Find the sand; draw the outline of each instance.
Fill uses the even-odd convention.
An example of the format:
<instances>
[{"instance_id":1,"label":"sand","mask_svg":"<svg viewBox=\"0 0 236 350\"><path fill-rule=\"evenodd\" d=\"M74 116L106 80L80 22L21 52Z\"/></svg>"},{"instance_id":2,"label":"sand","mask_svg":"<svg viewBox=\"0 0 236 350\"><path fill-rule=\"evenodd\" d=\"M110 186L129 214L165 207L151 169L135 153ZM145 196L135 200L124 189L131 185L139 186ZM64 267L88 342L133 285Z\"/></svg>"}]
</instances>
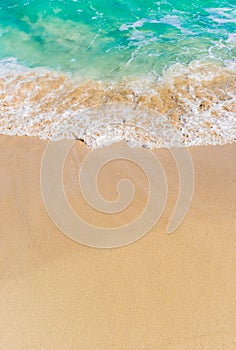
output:
<instances>
[{"instance_id":1,"label":"sand","mask_svg":"<svg viewBox=\"0 0 236 350\"><path fill-rule=\"evenodd\" d=\"M176 168L168 150L162 149L155 151L163 165L168 180L169 190L167 206L158 224L143 238L126 247L113 249L97 249L84 246L72 241L57 229L46 212L40 192L40 162L47 142L35 138L0 136L0 238L0 350L41 350L94 349L179 350L235 350L234 322L235 310L235 297L233 289L235 278L235 213L236 193L235 189L236 159L236 145L194 147L190 149L195 169L195 192L189 213L177 231L170 236L165 233L178 193L178 178ZM99 179L101 190L108 199L114 198L114 184L118 178L128 172L137 187L137 195L132 208L124 215L94 215L82 200L78 184L78 165L88 150L84 144L78 143L68 159L65 172L67 176L65 187L72 206L95 224L114 226L138 214L145 200L146 186L142 172L133 165L118 161L112 171L104 170Z\"/></svg>"},{"instance_id":2,"label":"sand","mask_svg":"<svg viewBox=\"0 0 236 350\"><path fill-rule=\"evenodd\" d=\"M84 139L88 145L95 148L101 143L100 136L107 139L130 141L153 148L166 147L193 146L205 144L214 144L230 143L235 140L234 119L236 112L236 66L231 60L223 67L217 64L195 61L187 65L176 64L164 71L161 77L152 74L145 76L122 79L117 81L87 80L41 68L29 68L18 65L11 61L7 60L0 64L1 77L0 82L1 113L0 126L0 133L10 135L39 136L40 138L53 139L75 138Z\"/></svg>"}]
</instances>

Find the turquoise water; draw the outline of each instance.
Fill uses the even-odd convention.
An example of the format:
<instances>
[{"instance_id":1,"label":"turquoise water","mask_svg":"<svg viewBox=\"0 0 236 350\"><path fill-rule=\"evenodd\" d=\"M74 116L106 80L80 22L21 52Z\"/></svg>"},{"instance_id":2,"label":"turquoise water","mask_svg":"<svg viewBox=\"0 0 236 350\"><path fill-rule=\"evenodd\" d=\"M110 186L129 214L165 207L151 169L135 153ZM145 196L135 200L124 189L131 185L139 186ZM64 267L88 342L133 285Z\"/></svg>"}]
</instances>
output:
<instances>
[{"instance_id":1,"label":"turquoise water","mask_svg":"<svg viewBox=\"0 0 236 350\"><path fill-rule=\"evenodd\" d=\"M236 141L236 0L169 0L165 1L135 0L0 0L0 133L15 135L37 136L50 139L73 138L83 139L89 145L95 147L111 142L123 140L148 147L178 147L203 144L222 144Z\"/></svg>"},{"instance_id":2,"label":"turquoise water","mask_svg":"<svg viewBox=\"0 0 236 350\"><path fill-rule=\"evenodd\" d=\"M222 62L226 60L234 60L236 56L236 1L210 0L197 0L193 1L179 0L158 1L144 0L47 0L2 0L0 4L0 58L15 57L20 64L31 67L42 66L66 72L74 72L84 76L103 79L133 75L144 75L148 73L161 74L164 69L176 63L188 64L193 60L204 60Z\"/></svg>"}]
</instances>

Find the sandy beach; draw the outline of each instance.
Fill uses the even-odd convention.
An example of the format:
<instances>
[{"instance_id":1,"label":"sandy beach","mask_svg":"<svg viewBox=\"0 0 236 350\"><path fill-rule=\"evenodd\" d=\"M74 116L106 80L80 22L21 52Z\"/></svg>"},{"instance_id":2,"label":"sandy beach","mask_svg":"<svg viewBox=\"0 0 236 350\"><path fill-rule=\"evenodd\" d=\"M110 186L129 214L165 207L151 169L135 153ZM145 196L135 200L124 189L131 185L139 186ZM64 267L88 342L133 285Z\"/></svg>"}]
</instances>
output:
<instances>
[{"instance_id":1,"label":"sandy beach","mask_svg":"<svg viewBox=\"0 0 236 350\"><path fill-rule=\"evenodd\" d=\"M235 295L233 288L235 281L235 235L236 231L235 214L236 193L235 189L236 161L236 145L190 147L195 171L195 192L188 215L175 233L167 235L166 230L178 193L178 181L177 170L169 151L161 149L155 151L165 170L169 188L167 206L157 225L141 239L126 247L106 250L86 247L71 240L58 230L49 217L43 203L40 188L40 164L47 142L33 138L0 135L0 142L0 286L0 350L7 350L111 350L231 350L235 349ZM71 204L76 211L95 224L111 227L127 221L139 213L145 198L146 185L142 173L136 166L118 161L113 171L104 170L99 179L102 192L107 199L114 198L114 185L120 177L128 172L137 189L135 200L125 215L95 215L82 199L78 184L78 168L88 149L84 144L78 142L67 161L65 170L66 178L65 189Z\"/></svg>"}]
</instances>

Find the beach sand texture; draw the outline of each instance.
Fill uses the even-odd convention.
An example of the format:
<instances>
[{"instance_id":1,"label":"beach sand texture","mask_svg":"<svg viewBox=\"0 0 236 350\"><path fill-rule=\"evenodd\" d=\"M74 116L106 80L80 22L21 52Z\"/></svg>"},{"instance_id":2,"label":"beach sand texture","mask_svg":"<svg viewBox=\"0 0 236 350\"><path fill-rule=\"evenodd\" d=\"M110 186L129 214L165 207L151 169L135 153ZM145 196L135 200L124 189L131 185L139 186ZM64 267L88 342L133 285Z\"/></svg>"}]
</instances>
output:
<instances>
[{"instance_id":1,"label":"beach sand texture","mask_svg":"<svg viewBox=\"0 0 236 350\"><path fill-rule=\"evenodd\" d=\"M47 142L34 138L0 135L0 240L0 350L66 350L99 350L121 349L130 350L235 350L235 297L233 289L235 278L235 213L236 193L235 189L236 159L236 145L190 147L195 169L195 192L189 213L179 229L170 236L165 233L178 193L178 179L176 166L168 150L160 149L155 151L165 170L169 187L167 206L158 224L143 238L126 247L106 250L85 247L69 239L57 229L49 217L43 203L40 190L40 162ZM114 215L96 214L82 200L78 182L78 166L89 149L82 143L77 143L66 163L65 187L69 200L76 211L93 224L102 224L108 227L123 223L139 214L145 199L147 185L141 171L135 165L122 161L112 164L113 169L104 169L99 179L100 190L109 200L115 197L114 187L118 176L131 177L137 189L135 200L125 214Z\"/></svg>"}]
</instances>

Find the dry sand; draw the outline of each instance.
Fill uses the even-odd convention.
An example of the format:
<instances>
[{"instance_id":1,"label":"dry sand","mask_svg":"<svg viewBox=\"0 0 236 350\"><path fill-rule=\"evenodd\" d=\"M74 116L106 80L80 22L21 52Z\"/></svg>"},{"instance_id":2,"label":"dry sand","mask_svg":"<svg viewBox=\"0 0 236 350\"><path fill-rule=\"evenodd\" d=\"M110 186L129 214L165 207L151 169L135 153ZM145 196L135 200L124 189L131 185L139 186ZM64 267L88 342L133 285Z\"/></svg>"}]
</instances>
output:
<instances>
[{"instance_id":1,"label":"dry sand","mask_svg":"<svg viewBox=\"0 0 236 350\"><path fill-rule=\"evenodd\" d=\"M234 333L235 297L233 289L235 277L235 203L236 145L197 147L191 149L195 172L195 193L189 213L179 229L172 235L164 234L178 194L178 178L174 163L167 149L155 151L164 166L169 186L169 194L167 206L159 222L151 232L133 244L122 248L103 250L86 247L72 241L58 230L47 215L40 192L40 162L46 143L35 138L0 136L0 235L1 239L0 254L0 350L7 350L91 350L129 349L134 350L232 350L236 347ZM82 144L78 144L71 153L66 165L67 182L66 191L73 207L94 223L114 226L139 213L145 198L146 185L142 172L133 165L118 161L112 173L105 169L99 179L103 194L109 199L114 197L114 182L128 172L137 187L137 196L131 210L122 216L94 215L81 199L78 183L78 163L89 150Z\"/></svg>"}]
</instances>

